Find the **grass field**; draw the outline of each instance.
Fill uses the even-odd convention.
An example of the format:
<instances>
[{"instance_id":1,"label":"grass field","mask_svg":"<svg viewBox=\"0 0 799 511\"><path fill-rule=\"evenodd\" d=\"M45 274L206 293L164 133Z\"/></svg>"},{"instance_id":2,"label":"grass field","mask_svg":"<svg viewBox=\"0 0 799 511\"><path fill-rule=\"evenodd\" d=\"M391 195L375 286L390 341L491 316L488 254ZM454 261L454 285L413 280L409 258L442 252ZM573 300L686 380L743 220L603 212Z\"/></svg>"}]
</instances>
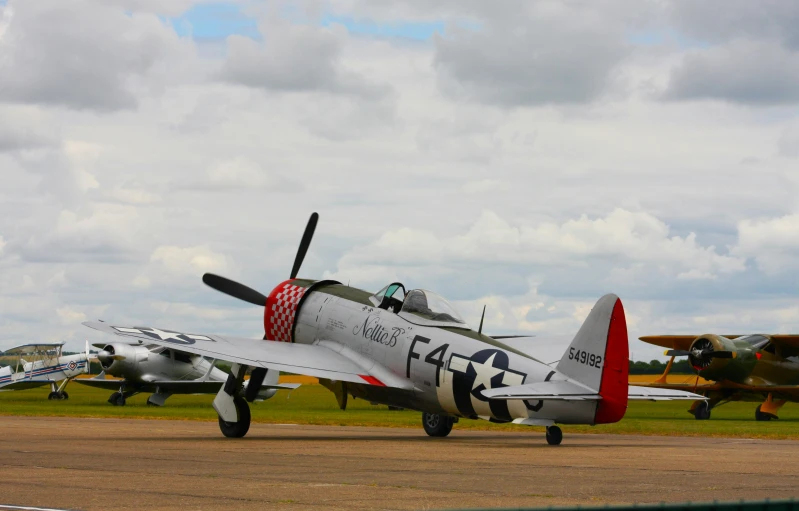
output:
<instances>
[{"instance_id":1,"label":"grass field","mask_svg":"<svg viewBox=\"0 0 799 511\"><path fill-rule=\"evenodd\" d=\"M686 411L690 402L672 402L636 402L631 404L624 419L617 424L596 426L562 426L565 433L600 433L665 435L743 437L786 439L799 439L799 405L788 403L781 411L779 421L757 422L753 419L756 403L731 403L714 410L710 421L697 421ZM47 401L48 388L11 392L0 392L0 415L104 417L216 421L217 417L211 406L212 396L172 396L165 407L147 407L145 393L129 399L126 407L114 407L106 402L110 392L72 383L68 389L71 398L67 401ZM411 411L390 411L384 406L373 406L361 400L351 399L347 411L338 410L333 394L318 384L309 384L292 392L280 391L273 399L251 406L253 422L356 426L377 426L421 428L420 413ZM541 432L543 428L536 428L463 419L455 427L460 429L507 430Z\"/></svg>"}]
</instances>

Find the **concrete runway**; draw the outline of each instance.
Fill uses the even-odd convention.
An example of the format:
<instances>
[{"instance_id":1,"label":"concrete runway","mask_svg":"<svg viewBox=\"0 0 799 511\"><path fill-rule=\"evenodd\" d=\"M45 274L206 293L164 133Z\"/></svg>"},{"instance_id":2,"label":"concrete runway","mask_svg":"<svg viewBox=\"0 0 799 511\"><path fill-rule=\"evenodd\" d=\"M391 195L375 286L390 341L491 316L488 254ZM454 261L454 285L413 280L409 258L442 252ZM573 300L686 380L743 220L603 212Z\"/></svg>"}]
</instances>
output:
<instances>
[{"instance_id":1,"label":"concrete runway","mask_svg":"<svg viewBox=\"0 0 799 511\"><path fill-rule=\"evenodd\" d=\"M339 510L404 509L422 510L467 507L512 507L700 500L779 499L799 496L799 442L734 439L590 435L570 435L566 426L563 446L548 447L541 433L455 431L446 439L428 438L422 430L253 424L247 438L236 440L222 438L216 423L190 421L0 417L0 504L7 504L88 510L169 510L302 509Z\"/></svg>"}]
</instances>

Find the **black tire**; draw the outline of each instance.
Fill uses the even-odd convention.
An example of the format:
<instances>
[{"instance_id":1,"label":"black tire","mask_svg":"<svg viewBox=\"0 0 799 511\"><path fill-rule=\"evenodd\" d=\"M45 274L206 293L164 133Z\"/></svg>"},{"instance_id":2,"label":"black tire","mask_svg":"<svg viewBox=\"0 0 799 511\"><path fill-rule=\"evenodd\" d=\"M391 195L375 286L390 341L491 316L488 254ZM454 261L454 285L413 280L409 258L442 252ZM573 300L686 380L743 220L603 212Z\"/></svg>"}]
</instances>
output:
<instances>
[{"instance_id":1,"label":"black tire","mask_svg":"<svg viewBox=\"0 0 799 511\"><path fill-rule=\"evenodd\" d=\"M126 404L126 398L123 394L119 394L119 392L114 403L115 406L125 406Z\"/></svg>"},{"instance_id":2,"label":"black tire","mask_svg":"<svg viewBox=\"0 0 799 511\"><path fill-rule=\"evenodd\" d=\"M758 406L755 411L755 417L756 421L769 421L773 418L777 418L771 414L767 413L761 411L761 406L763 405L758 405Z\"/></svg>"},{"instance_id":3,"label":"black tire","mask_svg":"<svg viewBox=\"0 0 799 511\"><path fill-rule=\"evenodd\" d=\"M119 392L114 392L109 396L108 403L112 404L112 405L116 406L116 401L120 394Z\"/></svg>"},{"instance_id":4,"label":"black tire","mask_svg":"<svg viewBox=\"0 0 799 511\"><path fill-rule=\"evenodd\" d=\"M699 403L694 411L694 413L696 420L706 420L710 419L711 413L711 408L706 400Z\"/></svg>"},{"instance_id":5,"label":"black tire","mask_svg":"<svg viewBox=\"0 0 799 511\"><path fill-rule=\"evenodd\" d=\"M546 427L546 440L549 445L560 445L562 441L563 437L562 430L557 426L552 426Z\"/></svg>"},{"instance_id":6,"label":"black tire","mask_svg":"<svg viewBox=\"0 0 799 511\"><path fill-rule=\"evenodd\" d=\"M60 399L64 400L68 400L69 398L69 394L65 391L64 391L60 393Z\"/></svg>"},{"instance_id":7,"label":"black tire","mask_svg":"<svg viewBox=\"0 0 799 511\"><path fill-rule=\"evenodd\" d=\"M239 419L239 422L226 422L220 416L218 419L220 429L225 437L232 438L240 438L245 436L249 429L251 422L251 415L248 403L243 398L236 396L238 397L234 397L234 404L236 408Z\"/></svg>"},{"instance_id":8,"label":"black tire","mask_svg":"<svg viewBox=\"0 0 799 511\"><path fill-rule=\"evenodd\" d=\"M48 400L57 400L58 398L58 393L56 392L50 392L48 395Z\"/></svg>"},{"instance_id":9,"label":"black tire","mask_svg":"<svg viewBox=\"0 0 799 511\"><path fill-rule=\"evenodd\" d=\"M447 437L452 430L454 422L452 418L446 415L423 412L422 417L422 422L425 432L432 437Z\"/></svg>"}]
</instances>

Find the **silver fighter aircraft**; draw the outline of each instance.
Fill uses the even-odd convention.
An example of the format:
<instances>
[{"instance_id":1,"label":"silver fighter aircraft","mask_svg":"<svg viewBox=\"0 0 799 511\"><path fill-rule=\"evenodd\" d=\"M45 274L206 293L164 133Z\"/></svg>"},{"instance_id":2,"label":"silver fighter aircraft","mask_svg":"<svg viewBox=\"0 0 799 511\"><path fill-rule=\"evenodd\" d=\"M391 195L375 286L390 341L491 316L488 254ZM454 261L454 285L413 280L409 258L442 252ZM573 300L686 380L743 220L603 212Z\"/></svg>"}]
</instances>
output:
<instances>
[{"instance_id":1,"label":"silver fighter aircraft","mask_svg":"<svg viewBox=\"0 0 799 511\"><path fill-rule=\"evenodd\" d=\"M223 335L206 335L145 327L124 327L102 322L86 322L86 326L137 341L231 362L233 370L213 401L223 435L242 438L250 427L249 395L241 396L246 368L252 368L251 383L281 370L316 377L335 394L341 408L346 408L347 396L422 412L422 426L429 436L445 437L460 418L545 426L548 444L560 444L563 434L558 424L598 424L618 422L624 415L629 400L703 399L691 392L628 386L628 339L624 310L618 296L607 294L598 301L559 362L552 366L482 333L482 326L473 331L450 303L431 291L407 288L395 281L374 294L333 281L296 278L315 229L319 215L313 213L306 228L289 278L266 296L242 284L209 273L202 280L212 288L255 305L265 306L263 341Z\"/></svg>"},{"instance_id":2,"label":"silver fighter aircraft","mask_svg":"<svg viewBox=\"0 0 799 511\"><path fill-rule=\"evenodd\" d=\"M142 392L152 393L147 400L148 405L163 406L167 398L174 394L216 394L227 380L228 374L214 366L214 361L199 355L153 344L144 345L120 343L93 344L102 350L95 355L104 371L95 378L75 380L81 384L114 391L107 401L115 406L125 406L127 398ZM260 387L253 386L253 399L261 401L272 397L278 389L293 389L300 385L294 384L278 384L278 371L274 371L261 382ZM243 395L247 394L250 380L246 380L241 390ZM121 379L107 379L106 375L114 376ZM156 329L150 329L150 333L160 332Z\"/></svg>"}]
</instances>

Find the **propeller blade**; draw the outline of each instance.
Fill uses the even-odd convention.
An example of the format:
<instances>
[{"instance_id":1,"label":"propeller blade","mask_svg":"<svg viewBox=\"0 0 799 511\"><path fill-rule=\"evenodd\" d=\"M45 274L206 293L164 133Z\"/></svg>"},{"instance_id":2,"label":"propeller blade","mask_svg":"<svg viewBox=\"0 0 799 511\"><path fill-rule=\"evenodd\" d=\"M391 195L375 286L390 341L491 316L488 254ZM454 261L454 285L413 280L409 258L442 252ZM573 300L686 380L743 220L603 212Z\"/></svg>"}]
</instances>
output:
<instances>
[{"instance_id":1,"label":"propeller blade","mask_svg":"<svg viewBox=\"0 0 799 511\"><path fill-rule=\"evenodd\" d=\"M207 273L202 276L203 283L216 290L252 304L261 306L265 306L267 299L263 294L253 289L242 284L214 274Z\"/></svg>"},{"instance_id":2,"label":"propeller blade","mask_svg":"<svg viewBox=\"0 0 799 511\"><path fill-rule=\"evenodd\" d=\"M292 270L290 276L291 279L296 278L311 242L319 217L318 213L315 212L311 214L297 252Z\"/></svg>"},{"instance_id":3,"label":"propeller blade","mask_svg":"<svg viewBox=\"0 0 799 511\"><path fill-rule=\"evenodd\" d=\"M105 362L113 360L125 360L126 357L122 355L117 355L107 351L103 350L96 354L94 358L99 361L103 361Z\"/></svg>"},{"instance_id":4,"label":"propeller blade","mask_svg":"<svg viewBox=\"0 0 799 511\"><path fill-rule=\"evenodd\" d=\"M686 350L668 350L664 352L664 355L669 356L688 356L692 353L691 352Z\"/></svg>"}]
</instances>

